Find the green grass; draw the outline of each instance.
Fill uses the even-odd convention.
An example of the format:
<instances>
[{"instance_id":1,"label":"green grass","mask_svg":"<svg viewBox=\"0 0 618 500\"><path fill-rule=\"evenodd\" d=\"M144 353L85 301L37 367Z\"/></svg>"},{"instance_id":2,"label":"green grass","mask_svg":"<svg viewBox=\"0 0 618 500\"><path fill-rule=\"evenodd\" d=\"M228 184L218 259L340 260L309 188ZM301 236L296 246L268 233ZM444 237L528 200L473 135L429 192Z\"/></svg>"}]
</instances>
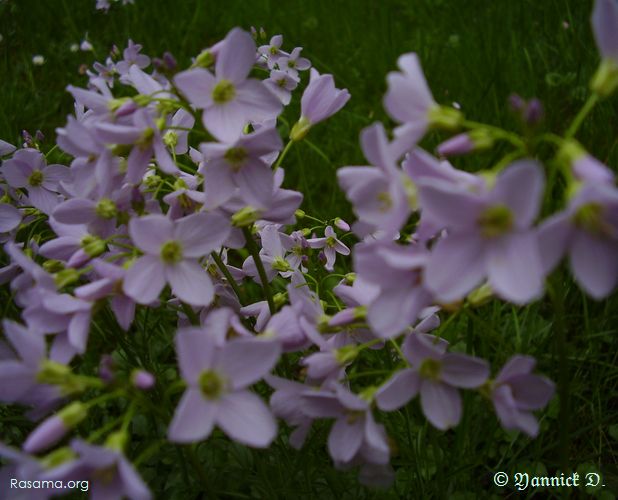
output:
<instances>
[{"instance_id":1,"label":"green grass","mask_svg":"<svg viewBox=\"0 0 618 500\"><path fill-rule=\"evenodd\" d=\"M136 0L136 6L114 7L108 15L94 11L95 0L7 0L0 2L0 138L17 143L20 131L42 129L51 148L55 130L72 110L70 95L63 90L67 84L84 85L87 80L78 71L81 64L92 65L93 55L68 49L87 34L101 60L115 42L121 49L129 38L144 45L144 53L157 56L170 49L183 67L201 49L222 38L232 26L263 26L269 34L283 33L285 49L303 45L305 54L321 72L332 72L339 86L348 88L353 98L338 115L311 131L308 142L295 145L285 161L287 185L305 193L304 210L320 218L339 216L352 220L350 207L336 187L335 172L339 166L365 164L358 143L359 130L376 120L389 122L381 106L387 72L395 69L397 56L407 51L418 51L433 95L442 104L459 103L469 119L507 127L516 126L505 101L511 92L542 99L546 109L545 129L563 132L587 98L587 84L599 61L588 22L593 2L578 0L426 0L182 1ZM595 492L618 492L617 438L618 402L618 299L596 302L585 297L569 278L566 267L557 271L552 284L565 313L558 318L549 296L525 309L494 302L468 313L461 312L442 332L458 349L490 359L495 372L515 351L538 357L540 371L561 384L560 394L541 415L542 434L534 440L501 431L491 408L474 394L465 396L464 420L455 430L442 434L426 424L416 401L383 421L398 450L391 461L397 470L397 482L388 492L374 492L358 485L355 472L335 472L324 447L329 423L318 424L304 449L298 453L285 444L285 434L267 451L253 451L231 443L219 434L197 447L196 456L204 465L209 494L214 498L470 498L501 497L512 490L493 487L492 473L530 470L567 472L590 465L603 471L606 487ZM185 451L167 444L140 464L140 471L160 498L196 498L198 483L191 471L178 466ZM613 166L618 165L618 102L615 96L596 107L577 137L597 157ZM147 346L148 352L169 349L170 321L141 311L128 351ZM99 317L91 338L96 347L120 343L118 329L110 319ZM0 439L18 443L30 427L11 425L14 410L0 407ZM480 155L455 163L468 169L479 170L491 166L492 155ZM146 436L153 423L133 422L136 437ZM566 497L569 491L547 490L536 497ZM422 143L431 150L444 136L431 135ZM32 55L43 54L48 61L41 67L32 66ZM285 115L290 121L297 119L298 100ZM0 293L0 304L9 299L6 286ZM134 457L150 444L139 442ZM6 315L15 316L18 312L11 307Z\"/></svg>"}]
</instances>

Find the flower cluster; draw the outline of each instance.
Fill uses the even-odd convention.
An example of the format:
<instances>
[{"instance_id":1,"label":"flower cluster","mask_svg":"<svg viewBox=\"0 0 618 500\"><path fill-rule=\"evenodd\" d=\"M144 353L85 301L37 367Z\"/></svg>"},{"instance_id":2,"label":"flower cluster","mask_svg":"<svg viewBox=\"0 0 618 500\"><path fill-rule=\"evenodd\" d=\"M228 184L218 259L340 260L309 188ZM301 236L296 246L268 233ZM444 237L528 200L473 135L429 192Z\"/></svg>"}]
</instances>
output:
<instances>
[{"instance_id":1,"label":"flower cluster","mask_svg":"<svg viewBox=\"0 0 618 500\"><path fill-rule=\"evenodd\" d=\"M289 443L300 449L317 420L332 419L327 447L336 467L359 466L362 482L387 486L392 481L391 448L383 421L417 397L430 425L444 432L462 420L461 390L473 390L492 403L502 427L536 437L540 425L532 412L545 407L555 391L553 382L533 372L535 359L514 354L492 379L489 363L444 339L444 317L494 297L520 306L542 297L547 276L567 254L575 280L597 300L612 292L618 279L618 192L612 172L573 139L582 117L563 136L540 137L556 145L555 164L566 181L565 208L539 220L547 181L543 164L530 156L525 137L466 120L460 110L437 104L424 78L418 56L407 53L398 59L399 70L389 74L384 106L397 125L391 134L378 122L361 132L361 145L369 166L343 166L336 175L358 219L350 226L339 217L322 221L301 210L302 194L285 186L286 153L318 124L340 110L351 96L314 68L303 85L303 72L311 67L298 48L284 53L280 34L258 47L250 34L236 27L224 39L202 52L181 72L169 53L156 63L131 41L121 57L95 64L87 88L67 87L75 100L75 112L57 132L57 145L69 165L50 163L36 142L18 149L0 140L1 175L0 237L10 262L0 270L0 283L8 283L21 319L2 323L6 339L0 345L0 401L30 406L29 416L40 422L24 442L22 451L0 445L0 455L10 461L12 476L24 479L91 478L93 496L149 498L150 493L125 455L131 440L129 426L135 413L151 414L170 443L195 443L208 438L216 426L231 439L251 447L269 447L277 434L276 416L293 428ZM159 361L169 368L163 380L142 358L124 357L123 369L90 338L101 315L114 318L120 330L133 332L146 311L166 312L175 324ZM592 20L604 61L592 84L594 100L610 93L616 81L618 12L614 1L598 0ZM56 446L107 400L117 400L123 412L115 424L84 441L75 437L68 446ZM513 149L492 168L474 173L456 169L444 157L488 148L505 141ZM435 129L458 133L438 148L439 158L418 147L424 134ZM357 369L375 354L395 368L372 380ZM279 117L301 84L300 115L291 128ZM100 360L99 373L83 373L77 366L94 349ZM108 353L132 352L130 332L106 346ZM323 283L334 276L339 282L330 290ZM260 395L270 394L269 406Z\"/></svg>"}]
</instances>

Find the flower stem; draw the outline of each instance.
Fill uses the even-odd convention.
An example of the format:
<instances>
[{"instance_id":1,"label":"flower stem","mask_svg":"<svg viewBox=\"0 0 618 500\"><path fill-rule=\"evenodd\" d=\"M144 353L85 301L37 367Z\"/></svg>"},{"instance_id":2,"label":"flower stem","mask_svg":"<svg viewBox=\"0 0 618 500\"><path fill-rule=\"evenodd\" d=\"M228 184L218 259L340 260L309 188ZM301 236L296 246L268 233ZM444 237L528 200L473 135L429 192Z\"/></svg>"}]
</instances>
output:
<instances>
[{"instance_id":1,"label":"flower stem","mask_svg":"<svg viewBox=\"0 0 618 500\"><path fill-rule=\"evenodd\" d=\"M185 302L181 303L182 309L185 314L189 319L192 325L195 326L200 325L200 321L199 317L193 310L190 305L186 304Z\"/></svg>"},{"instance_id":2,"label":"flower stem","mask_svg":"<svg viewBox=\"0 0 618 500\"><path fill-rule=\"evenodd\" d=\"M211 255L216 264L219 268L223 274L234 291L241 305L245 305L243 300L241 291L236 282L229 271L226 265L221 258L217 253L213 251Z\"/></svg>"},{"instance_id":3,"label":"flower stem","mask_svg":"<svg viewBox=\"0 0 618 500\"><path fill-rule=\"evenodd\" d=\"M569 139L573 137L577 132L586 117L592 110L598 101L599 97L596 93L592 93L589 97L579 112L574 119L567 131L565 135L565 139Z\"/></svg>"},{"instance_id":4,"label":"flower stem","mask_svg":"<svg viewBox=\"0 0 618 500\"><path fill-rule=\"evenodd\" d=\"M562 286L558 283L560 276L553 276L554 279L548 284L548 291L551 298L554 310L555 348L557 352L559 369L558 376L559 416L559 452L562 462L561 467L565 471L569 466L570 424L569 378L568 367L568 358L564 317L565 313L564 308L563 291Z\"/></svg>"},{"instance_id":5,"label":"flower stem","mask_svg":"<svg viewBox=\"0 0 618 500\"><path fill-rule=\"evenodd\" d=\"M296 141L290 140L286 145L284 149L281 154L280 154L273 167L273 171L276 171L282 162L283 159L291 148L292 144Z\"/></svg>"},{"instance_id":6,"label":"flower stem","mask_svg":"<svg viewBox=\"0 0 618 500\"><path fill-rule=\"evenodd\" d=\"M275 306L272 294L263 264L259 255L259 250L257 245L252 236L250 229L246 227L242 228L246 242L246 246L252 257L255 263L260 279L262 283L262 287L268 303L270 313L275 314Z\"/></svg>"}]
</instances>

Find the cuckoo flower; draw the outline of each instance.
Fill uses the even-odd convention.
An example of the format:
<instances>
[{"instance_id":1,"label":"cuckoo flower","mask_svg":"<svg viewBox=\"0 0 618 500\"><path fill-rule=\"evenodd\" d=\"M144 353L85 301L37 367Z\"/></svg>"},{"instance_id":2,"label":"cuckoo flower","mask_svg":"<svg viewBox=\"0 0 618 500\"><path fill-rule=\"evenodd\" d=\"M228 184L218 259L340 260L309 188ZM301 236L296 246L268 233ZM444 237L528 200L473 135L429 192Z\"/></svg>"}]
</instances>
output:
<instances>
[{"instance_id":1,"label":"cuckoo flower","mask_svg":"<svg viewBox=\"0 0 618 500\"><path fill-rule=\"evenodd\" d=\"M428 258L428 253L421 248L399 246L393 242L377 242L357 244L354 250L354 270L364 282L380 289L378 294L374 289L370 291L372 299L367 308L367 320L374 334L381 338L390 338L400 333L417 319L421 311L432 303L432 296L422 279L422 274Z\"/></svg>"},{"instance_id":2,"label":"cuckoo flower","mask_svg":"<svg viewBox=\"0 0 618 500\"><path fill-rule=\"evenodd\" d=\"M458 353L446 353L447 342L432 335L420 333L412 333L405 340L403 346L403 354L411 366L398 372L377 391L375 396L378 407L385 411L393 411L403 406L420 392L422 409L428 420L438 429L445 430L458 424L461 418L462 406L461 399L457 388L477 388L487 381L489 370L487 363L481 359Z\"/></svg>"},{"instance_id":3,"label":"cuckoo flower","mask_svg":"<svg viewBox=\"0 0 618 500\"><path fill-rule=\"evenodd\" d=\"M130 69L134 65L141 69L146 68L150 63L150 58L146 55L140 53L143 45L135 44L130 38L128 41L128 45L123 51L123 59L116 64L116 71L122 75L129 73Z\"/></svg>"},{"instance_id":4,"label":"cuckoo flower","mask_svg":"<svg viewBox=\"0 0 618 500\"><path fill-rule=\"evenodd\" d=\"M272 170L262 159L265 155L281 149L282 145L281 139L276 129L264 127L252 133L238 137L235 141L228 143L204 143L199 147L206 162L204 188L207 208L215 208L229 200L238 188L238 195L248 204L257 208L267 207L272 201L275 184Z\"/></svg>"},{"instance_id":5,"label":"cuckoo flower","mask_svg":"<svg viewBox=\"0 0 618 500\"><path fill-rule=\"evenodd\" d=\"M535 438L540 426L530 411L543 408L549 401L553 395L555 387L551 381L544 377L531 374L537 361L529 356L515 355L507 362L491 385L491 398L497 414L503 427L508 430L518 429Z\"/></svg>"},{"instance_id":6,"label":"cuckoo flower","mask_svg":"<svg viewBox=\"0 0 618 500\"><path fill-rule=\"evenodd\" d=\"M436 224L448 231L448 236L439 240L433 249L425 270L426 285L435 295L438 300L446 303L461 299L487 276L490 285L498 296L515 303L522 304L539 297L543 288L543 272L536 233L530 227L539 211L544 181L541 168L534 161L522 160L512 164L499 174L492 189L486 192L476 193L447 181L424 179L418 184L422 209Z\"/></svg>"},{"instance_id":7,"label":"cuckoo flower","mask_svg":"<svg viewBox=\"0 0 618 500\"><path fill-rule=\"evenodd\" d=\"M173 221L162 215L153 215L132 219L129 224L129 233L133 241L145 254L136 261L127 272L123 284L124 293L140 304L149 304L158 298L166 283L170 285L173 293L182 301L195 306L204 306L211 303L214 293L211 279L199 263L199 258L209 254L223 243L229 234L230 228L225 218L217 214L198 213Z\"/></svg>"},{"instance_id":8,"label":"cuckoo flower","mask_svg":"<svg viewBox=\"0 0 618 500\"><path fill-rule=\"evenodd\" d=\"M21 222L22 216L19 210L13 206L5 203L0 203L0 233L7 233L11 231L19 226Z\"/></svg>"},{"instance_id":9,"label":"cuckoo flower","mask_svg":"<svg viewBox=\"0 0 618 500\"><path fill-rule=\"evenodd\" d=\"M175 85L196 108L204 110L202 117L204 126L219 140L233 143L241 134L244 126L250 121L260 122L277 116L281 109L281 103L259 80L247 77L255 62L256 49L255 44L250 34L237 28L229 32L217 57L214 77L209 71L202 68L195 68L177 74L174 78Z\"/></svg>"},{"instance_id":10,"label":"cuckoo flower","mask_svg":"<svg viewBox=\"0 0 618 500\"><path fill-rule=\"evenodd\" d=\"M0 400L7 403L19 402L23 404L37 404L44 400L60 399L60 393L56 387L41 384L36 380L42 364L47 359L47 351L44 336L32 330L10 320L3 320L2 325L3 331L14 350L16 355L5 358L0 357L0 377L2 381L0 388Z\"/></svg>"},{"instance_id":11,"label":"cuckoo flower","mask_svg":"<svg viewBox=\"0 0 618 500\"><path fill-rule=\"evenodd\" d=\"M249 391L248 387L264 377L276 363L280 353L280 344L272 340L254 338L234 340L219 346L208 329L191 328L178 331L175 339L180 371L188 386L177 407L168 431L169 439L175 442L188 443L202 440L210 435L216 424L231 438L243 444L256 447L267 447L276 436L276 423L268 408L258 396Z\"/></svg>"},{"instance_id":12,"label":"cuckoo flower","mask_svg":"<svg viewBox=\"0 0 618 500\"><path fill-rule=\"evenodd\" d=\"M303 394L315 390L312 386L267 374L265 378L266 382L275 390L270 400L270 406L276 416L285 420L288 425L295 428L290 437L290 444L296 449L300 449L305 441L313 421L314 420L303 412Z\"/></svg>"},{"instance_id":13,"label":"cuckoo flower","mask_svg":"<svg viewBox=\"0 0 618 500\"><path fill-rule=\"evenodd\" d=\"M388 114L401 125L395 129L395 134L401 146L400 153L414 145L425 133L429 125L429 115L431 110L437 107L426 81L417 55L413 52L400 56L397 63L402 72L392 72L387 75L388 89L384 97L384 106Z\"/></svg>"},{"instance_id":14,"label":"cuckoo flower","mask_svg":"<svg viewBox=\"0 0 618 500\"><path fill-rule=\"evenodd\" d=\"M270 282L279 273L283 277L289 277L292 273L292 266L285 255L286 252L283 245L282 236L275 224L269 224L264 227L260 233L262 248L260 251L260 257L265 267L265 271ZM259 275L253 257L248 257L243 264L243 270L247 275L252 276L257 282Z\"/></svg>"},{"instance_id":15,"label":"cuckoo flower","mask_svg":"<svg viewBox=\"0 0 618 500\"><path fill-rule=\"evenodd\" d=\"M96 196L94 193L90 198L73 197L61 203L54 208L52 215L55 220L65 225L87 225L88 233L102 237L108 237L114 233L116 229L116 221L120 212L128 208L128 200L126 200L126 192L120 190L116 190L105 196Z\"/></svg>"},{"instance_id":16,"label":"cuckoo flower","mask_svg":"<svg viewBox=\"0 0 618 500\"><path fill-rule=\"evenodd\" d=\"M593 32L602 60L599 68L593 78L591 84L593 90L602 96L606 96L612 93L618 85L618 4L613 0L596 0L592 16L592 22Z\"/></svg>"},{"instance_id":17,"label":"cuckoo flower","mask_svg":"<svg viewBox=\"0 0 618 500\"><path fill-rule=\"evenodd\" d=\"M338 253L345 256L350 255L350 249L338 239L335 232L330 224L325 230L325 236L321 238L312 238L307 240L311 248L322 248L326 258L325 268L329 271L333 271L337 252Z\"/></svg>"},{"instance_id":18,"label":"cuckoo flower","mask_svg":"<svg viewBox=\"0 0 618 500\"><path fill-rule=\"evenodd\" d=\"M133 146L127 158L127 175L126 180L131 183L136 184L141 181L152 157L154 156L160 169L167 174L175 174L179 171L170 154L163 139L162 132L151 113L149 109L141 109L132 114L132 125L100 122L96 127L99 138L109 144L121 144Z\"/></svg>"},{"instance_id":19,"label":"cuckoo flower","mask_svg":"<svg viewBox=\"0 0 618 500\"><path fill-rule=\"evenodd\" d=\"M24 481L35 481L40 480L40 475L44 470L43 466L39 460L29 454L5 445L0 441L0 457L9 464L0 468L0 484L10 485L12 481L17 480L18 484ZM25 490L11 487L7 487L3 495L4 500L47 500L63 492L63 490L56 490L53 484L43 484L41 488Z\"/></svg>"},{"instance_id":20,"label":"cuckoo flower","mask_svg":"<svg viewBox=\"0 0 618 500\"><path fill-rule=\"evenodd\" d=\"M8 155L14 152L16 148L16 147L9 143L0 139L0 157Z\"/></svg>"},{"instance_id":21,"label":"cuckoo flower","mask_svg":"<svg viewBox=\"0 0 618 500\"><path fill-rule=\"evenodd\" d=\"M406 222L413 208L412 184L409 178L396 166L397 156L387 138L385 129L380 122L364 129L361 134L361 144L365 157L376 167L362 166L351 166L340 168L337 172L338 183L346 193L346 197L352 202L354 210L359 219L354 229L361 236L371 233L379 238L392 239Z\"/></svg>"},{"instance_id":22,"label":"cuckoo flower","mask_svg":"<svg viewBox=\"0 0 618 500\"><path fill-rule=\"evenodd\" d=\"M359 455L367 462L381 464L388 463L390 452L385 431L382 425L376 423L371 412L370 402L358 396L339 384L335 384L328 390L313 391L303 394L304 406L303 411L309 416L315 418L335 418L336 420L329 434L328 441L328 450L334 461L339 464L345 464L350 462Z\"/></svg>"},{"instance_id":23,"label":"cuckoo flower","mask_svg":"<svg viewBox=\"0 0 618 500\"><path fill-rule=\"evenodd\" d=\"M27 148L19 150L14 154L12 158L3 163L0 170L8 185L14 188L23 188L27 189L29 199L33 206L49 215L59 201L58 196L59 182L65 180L69 180L70 172L68 168L62 165L47 165L43 154L34 149Z\"/></svg>"},{"instance_id":24,"label":"cuckoo flower","mask_svg":"<svg viewBox=\"0 0 618 500\"><path fill-rule=\"evenodd\" d=\"M264 81L264 83L272 93L276 95L281 100L282 104L287 105L290 103L291 97L291 92L297 87L300 80L297 76L290 74L280 70L272 70L268 79Z\"/></svg>"},{"instance_id":25,"label":"cuckoo flower","mask_svg":"<svg viewBox=\"0 0 618 500\"><path fill-rule=\"evenodd\" d=\"M350 97L350 95L347 89L336 89L333 76L329 74L320 75L316 68L311 68L310 75L310 81L303 94L301 100L301 116L299 120L293 127L290 136L293 140L301 140L309 131L312 126L328 118L337 112L346 104Z\"/></svg>"},{"instance_id":26,"label":"cuckoo flower","mask_svg":"<svg viewBox=\"0 0 618 500\"><path fill-rule=\"evenodd\" d=\"M298 72L306 70L310 68L311 64L309 60L299 55L303 48L297 46L289 55L280 57L277 62L277 64L281 70L294 77L298 76Z\"/></svg>"},{"instance_id":27,"label":"cuckoo flower","mask_svg":"<svg viewBox=\"0 0 618 500\"><path fill-rule=\"evenodd\" d=\"M539 239L543 268L546 273L550 272L558 263L565 252L568 254L571 268L576 280L587 293L596 299L601 299L610 293L618 281L618 261L615 257L618 253L618 191L612 184L602 183L585 183L571 200L567 209L546 219L539 229Z\"/></svg>"},{"instance_id":28,"label":"cuckoo flower","mask_svg":"<svg viewBox=\"0 0 618 500\"><path fill-rule=\"evenodd\" d=\"M260 56L259 62L266 62L269 68L273 68L277 63L280 57L287 55L281 48L283 41L282 35L275 35L270 39L269 43L258 47L257 51Z\"/></svg>"},{"instance_id":29,"label":"cuckoo flower","mask_svg":"<svg viewBox=\"0 0 618 500\"><path fill-rule=\"evenodd\" d=\"M118 323L125 331L129 329L135 314L135 302L122 292L122 282L127 272L123 267L116 266L103 260L95 259L92 264L94 270L101 279L94 279L89 283L76 288L75 293L76 297L83 300L94 301L110 297L110 305Z\"/></svg>"},{"instance_id":30,"label":"cuckoo flower","mask_svg":"<svg viewBox=\"0 0 618 500\"><path fill-rule=\"evenodd\" d=\"M132 465L126 458L121 451L111 446L101 446L89 444L76 438L71 443L71 448L78 456L42 473L40 479L50 481L78 481L88 479L92 498L99 498L114 499L129 498L136 500L147 500L151 498L151 494L147 487Z\"/></svg>"}]
</instances>

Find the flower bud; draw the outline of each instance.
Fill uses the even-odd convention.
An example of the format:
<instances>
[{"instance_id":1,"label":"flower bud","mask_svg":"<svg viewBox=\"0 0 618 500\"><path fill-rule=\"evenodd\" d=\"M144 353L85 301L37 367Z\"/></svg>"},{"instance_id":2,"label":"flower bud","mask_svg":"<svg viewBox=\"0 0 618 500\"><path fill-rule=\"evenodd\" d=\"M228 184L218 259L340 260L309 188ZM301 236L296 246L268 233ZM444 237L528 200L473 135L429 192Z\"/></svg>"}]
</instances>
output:
<instances>
[{"instance_id":1,"label":"flower bud","mask_svg":"<svg viewBox=\"0 0 618 500\"><path fill-rule=\"evenodd\" d=\"M487 129L479 128L466 133L459 134L449 139L438 146L437 151L439 155L448 157L449 156L464 155L473 151L489 149L493 146L494 140L490 132Z\"/></svg>"},{"instance_id":2,"label":"flower bud","mask_svg":"<svg viewBox=\"0 0 618 500\"><path fill-rule=\"evenodd\" d=\"M463 114L459 110L444 106L436 105L429 110L428 115L428 119L430 127L438 129L451 130L456 130L460 125L464 118Z\"/></svg>"},{"instance_id":3,"label":"flower bud","mask_svg":"<svg viewBox=\"0 0 618 500\"><path fill-rule=\"evenodd\" d=\"M287 295L284 293L278 292L273 296L273 300L276 307L279 308L283 306L287 301Z\"/></svg>"},{"instance_id":4,"label":"flower bud","mask_svg":"<svg viewBox=\"0 0 618 500\"><path fill-rule=\"evenodd\" d=\"M63 395L68 395L82 392L87 389L88 385L82 378L74 376L69 366L49 360L44 360L41 365L36 377L37 382L44 384L59 386Z\"/></svg>"},{"instance_id":5,"label":"flower bud","mask_svg":"<svg viewBox=\"0 0 618 500\"><path fill-rule=\"evenodd\" d=\"M344 220L338 217L334 219L334 225L339 229L342 231L347 232L351 229L348 223Z\"/></svg>"},{"instance_id":6,"label":"flower bud","mask_svg":"<svg viewBox=\"0 0 618 500\"><path fill-rule=\"evenodd\" d=\"M618 86L618 62L608 58L602 60L600 65L591 80L590 85L592 91L601 97L606 97L613 93Z\"/></svg>"},{"instance_id":7,"label":"flower bud","mask_svg":"<svg viewBox=\"0 0 618 500\"><path fill-rule=\"evenodd\" d=\"M290 139L294 141L299 141L303 139L307 134L311 128L311 124L307 118L301 116L298 122L294 124L290 133Z\"/></svg>"},{"instance_id":8,"label":"flower bud","mask_svg":"<svg viewBox=\"0 0 618 500\"><path fill-rule=\"evenodd\" d=\"M101 356L99 366L98 372L99 376L104 382L109 383L114 379L114 361L111 355L105 354Z\"/></svg>"},{"instance_id":9,"label":"flower bud","mask_svg":"<svg viewBox=\"0 0 618 500\"><path fill-rule=\"evenodd\" d=\"M105 241L98 237L93 235L87 235L82 238L81 242L81 246L84 251L89 257L93 258L98 256L105 252L107 248Z\"/></svg>"},{"instance_id":10,"label":"flower bud","mask_svg":"<svg viewBox=\"0 0 618 500\"><path fill-rule=\"evenodd\" d=\"M306 214L305 211L301 210L302 209L297 209L294 214L297 219L302 219L304 218Z\"/></svg>"},{"instance_id":11,"label":"flower bud","mask_svg":"<svg viewBox=\"0 0 618 500\"><path fill-rule=\"evenodd\" d=\"M75 453L71 448L67 447L62 447L50 453L41 459L40 462L41 466L45 469L50 469L72 460L76 457Z\"/></svg>"},{"instance_id":12,"label":"flower bud","mask_svg":"<svg viewBox=\"0 0 618 500\"><path fill-rule=\"evenodd\" d=\"M248 226L252 224L259 219L259 214L258 210L250 206L246 206L238 211L232 215L231 220L233 226L238 227L244 227Z\"/></svg>"},{"instance_id":13,"label":"flower bud","mask_svg":"<svg viewBox=\"0 0 618 500\"><path fill-rule=\"evenodd\" d=\"M193 63L192 67L197 67L208 68L215 63L215 59L213 55L210 51L206 49L201 52L196 58L194 63Z\"/></svg>"},{"instance_id":14,"label":"flower bud","mask_svg":"<svg viewBox=\"0 0 618 500\"><path fill-rule=\"evenodd\" d=\"M38 453L50 447L58 442L66 435L69 430L77 425L86 418L88 411L86 405L80 402L74 402L64 408L57 414L49 417L30 433L23 445L23 449L28 453Z\"/></svg>"},{"instance_id":15,"label":"flower bud","mask_svg":"<svg viewBox=\"0 0 618 500\"><path fill-rule=\"evenodd\" d=\"M508 99L509 106L514 113L520 114L525 109L526 103L524 99L516 93L512 93Z\"/></svg>"},{"instance_id":16,"label":"flower bud","mask_svg":"<svg viewBox=\"0 0 618 500\"><path fill-rule=\"evenodd\" d=\"M336 359L340 365L344 365L350 363L357 357L359 353L359 348L355 345L348 345L337 349L333 352Z\"/></svg>"},{"instance_id":17,"label":"flower bud","mask_svg":"<svg viewBox=\"0 0 618 500\"><path fill-rule=\"evenodd\" d=\"M132 373L131 378L132 383L137 389L144 390L149 390L155 386L156 380L154 376L150 373L144 370L136 370Z\"/></svg>"},{"instance_id":18,"label":"flower bud","mask_svg":"<svg viewBox=\"0 0 618 500\"><path fill-rule=\"evenodd\" d=\"M79 280L80 274L76 269L71 268L67 268L60 271L54 274L55 285L59 288L63 288L67 286L75 283Z\"/></svg>"},{"instance_id":19,"label":"flower bud","mask_svg":"<svg viewBox=\"0 0 618 500\"><path fill-rule=\"evenodd\" d=\"M524 120L529 126L533 126L537 125L542 121L544 113L543 105L539 99L533 97L528 103L525 110L524 116Z\"/></svg>"},{"instance_id":20,"label":"flower bud","mask_svg":"<svg viewBox=\"0 0 618 500\"><path fill-rule=\"evenodd\" d=\"M491 287L488 283L485 283L468 294L467 299L468 303L474 307L477 307L483 305L489 301L493 296L493 291Z\"/></svg>"},{"instance_id":21,"label":"flower bud","mask_svg":"<svg viewBox=\"0 0 618 500\"><path fill-rule=\"evenodd\" d=\"M64 269L64 265L61 261L53 259L52 259L45 261L42 266L44 270L50 273L56 273Z\"/></svg>"},{"instance_id":22,"label":"flower bud","mask_svg":"<svg viewBox=\"0 0 618 500\"><path fill-rule=\"evenodd\" d=\"M121 430L109 435L105 442L105 447L113 449L119 451L123 451L126 445L128 438L127 433Z\"/></svg>"}]
</instances>

